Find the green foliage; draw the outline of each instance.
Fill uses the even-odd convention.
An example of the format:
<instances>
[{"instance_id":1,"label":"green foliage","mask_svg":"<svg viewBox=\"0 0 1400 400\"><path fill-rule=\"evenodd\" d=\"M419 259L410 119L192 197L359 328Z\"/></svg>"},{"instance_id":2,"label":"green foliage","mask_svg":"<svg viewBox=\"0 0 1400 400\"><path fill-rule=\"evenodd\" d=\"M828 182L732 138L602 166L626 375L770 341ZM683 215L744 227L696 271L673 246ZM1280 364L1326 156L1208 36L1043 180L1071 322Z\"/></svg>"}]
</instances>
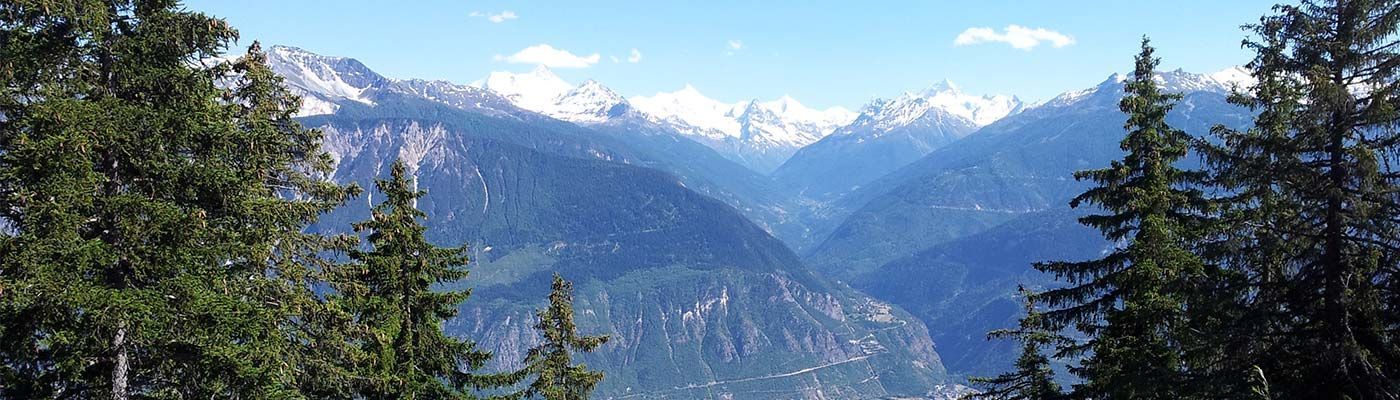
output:
<instances>
[{"instance_id":1,"label":"green foliage","mask_svg":"<svg viewBox=\"0 0 1400 400\"><path fill-rule=\"evenodd\" d=\"M590 352L608 341L608 336L579 336L574 322L572 284L555 273L548 306L537 313L539 320L535 327L543 339L541 343L527 352L523 368L515 374L517 380L535 376L530 384L522 390L507 396L507 398L539 398L549 400L579 400L589 398L594 388L604 377L603 372L590 370L585 364L573 364L571 359L574 352Z\"/></svg>"},{"instance_id":2,"label":"green foliage","mask_svg":"<svg viewBox=\"0 0 1400 400\"><path fill-rule=\"evenodd\" d=\"M1046 347L1066 344L1067 340L1056 331L1046 330L1042 315L1036 311L1030 292L1021 287L1021 292L1025 299L1025 316L1021 319L1019 328L993 331L988 334L988 339L1012 339L1022 343L1021 354L1014 363L1016 370L990 378L972 378L971 382L982 391L967 397L970 399L1017 400L1050 400L1064 397L1060 387L1053 379L1054 374L1048 358L1042 353Z\"/></svg>"},{"instance_id":3,"label":"green foliage","mask_svg":"<svg viewBox=\"0 0 1400 400\"><path fill-rule=\"evenodd\" d=\"M283 398L300 396L297 388L320 363L306 349L322 343L314 328L329 316L310 288L325 264L322 251L349 246L350 240L304 233L304 228L355 191L317 178L330 170L330 157L319 148L320 133L303 129L291 118L298 104L266 67L256 44L243 59L206 68L199 63L216 55L237 35L223 21L183 10L176 1L20 1L0 2L0 211L12 233L0 238L0 397Z\"/></svg>"},{"instance_id":4,"label":"green foliage","mask_svg":"<svg viewBox=\"0 0 1400 400\"><path fill-rule=\"evenodd\" d=\"M1400 146L1400 38L1400 2L1389 0L1334 0L1275 6L1275 13L1248 27L1256 35L1244 44L1257 53L1249 68L1259 83L1232 100L1257 112L1254 127L1244 130L1217 128L1218 144L1203 146L1229 207L1222 212L1226 226L1208 256L1240 276L1232 289L1236 314L1219 327L1218 382L1234 392L1293 398L1395 399L1400 396L1400 350L1395 339L1400 330L1400 291L1396 291L1400 262L1400 173L1394 166Z\"/></svg>"},{"instance_id":5,"label":"green foliage","mask_svg":"<svg viewBox=\"0 0 1400 400\"><path fill-rule=\"evenodd\" d=\"M480 369L490 357L490 353L476 349L474 342L448 336L442 330L442 322L456 316L459 305L469 297L470 290L433 290L443 285L455 283L467 277L468 247L442 248L429 243L424 236L425 227L419 222L427 216L416 208L417 200L426 194L411 183L405 163L398 161L391 165L389 179L376 180L376 187L386 198L372 209L370 220L353 224L356 232L367 233L370 250L356 249L349 252L352 263L340 267L331 282L337 293L329 300L354 318L354 328L349 336L353 355L352 391L357 396L374 399L437 399L470 397L469 388L488 385L489 376L470 374L472 370Z\"/></svg>"},{"instance_id":6,"label":"green foliage","mask_svg":"<svg viewBox=\"0 0 1400 400\"><path fill-rule=\"evenodd\" d=\"M1186 155L1191 137L1167 124L1166 116L1180 95L1161 93L1154 80L1157 61L1145 37L1133 76L1128 81L1119 107L1128 117L1122 147L1127 154L1108 168L1076 172L1076 178L1099 184L1072 200L1072 207L1089 202L1111 213L1080 218L1082 224L1099 229L1106 239L1122 244L1101 260L1039 263L1035 266L1073 284L1034 295L1034 299L1056 308L1043 314L1047 329L1057 332L1071 327L1086 334L1087 342L1060 346L1060 356L1086 356L1074 371L1086 380L1075 388L1076 395L1098 398L1179 398L1185 395L1182 339L1194 290L1204 275L1204 264L1191 252L1200 235L1201 217L1209 208L1200 190L1190 187L1204 179L1201 173L1179 169L1172 164Z\"/></svg>"}]
</instances>

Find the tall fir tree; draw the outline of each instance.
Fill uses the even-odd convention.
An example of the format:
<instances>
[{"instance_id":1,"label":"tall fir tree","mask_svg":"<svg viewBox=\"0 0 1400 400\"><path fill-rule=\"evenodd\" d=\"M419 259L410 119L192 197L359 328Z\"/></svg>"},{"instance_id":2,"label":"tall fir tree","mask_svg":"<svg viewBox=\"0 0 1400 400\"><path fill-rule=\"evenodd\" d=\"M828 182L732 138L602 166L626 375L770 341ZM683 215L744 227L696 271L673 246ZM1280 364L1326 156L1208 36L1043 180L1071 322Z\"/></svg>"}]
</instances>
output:
<instances>
[{"instance_id":1,"label":"tall fir tree","mask_svg":"<svg viewBox=\"0 0 1400 400\"><path fill-rule=\"evenodd\" d=\"M231 144L229 158L242 158L244 162L277 162L267 149L283 149L296 161L262 176L250 175L243 177L248 182L261 182L269 191L263 194L277 199L261 198L256 201L275 203L292 200L289 205L258 210L273 224L249 226L250 231L239 234L261 239L249 242L253 247L246 249L273 265L268 274L287 279L282 282L288 288L295 288L296 293L274 294L275 298L298 302L281 323L287 325L281 330L293 344L288 360L295 376L298 393L296 397L341 397L350 373L343 364L346 334L351 325L351 317L312 290L323 286L338 264L326 252L346 253L360 243L354 236L317 234L306 229L322 214L338 207L362 190L356 185L341 186L329 180L333 163L330 154L321 149L323 134L317 130L303 129L294 118L302 100L287 89L282 78L270 69L260 43L254 41L245 55L216 70L219 84L230 88L223 100L236 106L237 122L254 137L270 141L258 146Z\"/></svg>"},{"instance_id":2,"label":"tall fir tree","mask_svg":"<svg viewBox=\"0 0 1400 400\"><path fill-rule=\"evenodd\" d=\"M1074 176L1099 184L1072 200L1073 208L1085 203L1096 205L1111 214L1081 217L1082 224L1099 229L1108 240L1122 244L1101 260L1039 263L1036 267L1069 282L1070 286L1039 293L1034 298L1053 307L1043 315L1048 328L1057 331L1072 327L1086 335L1086 342L1062 347L1059 356L1084 357L1073 371L1085 380L1074 388L1075 395L1097 398L1182 398L1185 379L1182 338L1192 291L1204 274L1204 265L1192 252L1208 205L1199 189L1193 187L1204 177L1198 172L1181 170L1173 164L1188 153L1189 135L1168 125L1165 118L1180 95L1162 93L1155 82L1156 59L1148 40L1144 37L1133 75L1127 80L1119 108L1127 115L1126 136L1120 144L1127 155L1104 169L1081 171Z\"/></svg>"},{"instance_id":3,"label":"tall fir tree","mask_svg":"<svg viewBox=\"0 0 1400 400\"><path fill-rule=\"evenodd\" d=\"M295 397L312 332L302 328L323 310L310 288L323 251L349 242L304 232L304 228L354 192L316 178L329 170L330 158L319 147L319 133L302 129L291 118L298 104L259 63L256 46L248 58L207 68L199 63L219 54L237 34L221 20L184 10L176 1L17 1L0 2L0 214L11 232L0 239L0 398L164 398Z\"/></svg>"},{"instance_id":4,"label":"tall fir tree","mask_svg":"<svg viewBox=\"0 0 1400 400\"><path fill-rule=\"evenodd\" d=\"M1253 127L1245 130L1215 129L1220 144L1204 146L1214 175L1226 194L1228 227L1211 258L1246 277L1239 304L1246 313L1221 336L1235 339L1224 365L1237 376L1258 372L1275 396L1327 399L1400 399L1400 349L1395 340L1400 331L1397 275L1400 271L1400 173L1395 166L1400 149L1400 37L1400 2L1393 0L1334 0L1275 6L1275 13L1248 27L1256 35L1244 44L1257 53L1249 68L1258 82L1232 100L1257 112Z\"/></svg>"},{"instance_id":5,"label":"tall fir tree","mask_svg":"<svg viewBox=\"0 0 1400 400\"><path fill-rule=\"evenodd\" d=\"M1022 345L1021 353L1014 364L1015 370L990 378L972 378L970 382L980 390L966 398L971 399L1002 400L1049 400L1062 399L1064 395L1059 384L1054 381L1054 372L1044 351L1065 344L1067 339L1055 331L1047 330L1042 314L1036 311L1030 292L1022 287L1020 292L1024 298L1026 315L1020 319L1018 328L992 331L988 335L988 339L1007 339L1019 341Z\"/></svg>"},{"instance_id":6,"label":"tall fir tree","mask_svg":"<svg viewBox=\"0 0 1400 400\"><path fill-rule=\"evenodd\" d=\"M468 247L441 248L425 239L423 221L427 214L416 208L417 200L426 194L414 185L403 161L392 163L389 178L376 181L376 187L386 198L372 209L371 219L354 224L355 231L366 234L370 249L350 251L351 263L343 266L332 281L337 293L331 301L351 314L360 328L350 336L356 347L354 389L356 396L371 399L435 399L472 398L472 388L490 385L490 375L472 374L489 360L490 353L478 350L472 341L448 336L443 330L443 322L456 316L459 307L470 295L469 290L437 291L434 286L459 281L467 277Z\"/></svg>"},{"instance_id":7,"label":"tall fir tree","mask_svg":"<svg viewBox=\"0 0 1400 400\"><path fill-rule=\"evenodd\" d=\"M503 397L509 399L536 398L548 400L587 400L597 384L604 378L603 372L590 370L585 364L573 364L572 354L579 352L590 352L607 342L609 336L579 336L574 320L572 283L555 273L548 306L537 313L539 320L535 328L544 340L537 346L528 350L523 368L515 373L514 379L522 381L533 376L533 380L522 390Z\"/></svg>"}]
</instances>

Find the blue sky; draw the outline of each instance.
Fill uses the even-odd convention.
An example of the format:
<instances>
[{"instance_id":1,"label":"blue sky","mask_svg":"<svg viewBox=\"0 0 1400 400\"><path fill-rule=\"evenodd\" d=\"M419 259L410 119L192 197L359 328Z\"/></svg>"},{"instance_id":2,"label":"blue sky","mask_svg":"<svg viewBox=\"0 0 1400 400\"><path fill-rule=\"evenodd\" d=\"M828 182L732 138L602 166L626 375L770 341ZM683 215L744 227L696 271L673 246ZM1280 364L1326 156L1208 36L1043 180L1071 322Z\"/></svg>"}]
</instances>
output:
<instances>
[{"instance_id":1,"label":"blue sky","mask_svg":"<svg viewBox=\"0 0 1400 400\"><path fill-rule=\"evenodd\" d=\"M527 71L539 60L556 64L554 72L576 84L592 77L626 96L655 94L691 84L708 96L729 102L751 98L772 99L788 93L811 107L843 106L855 109L872 98L891 96L948 79L970 93L1014 94L1026 100L1043 100L1062 92L1092 86L1114 72L1129 70L1141 34L1151 35L1165 68L1207 73L1249 61L1250 54L1240 48L1241 25L1259 20L1275 1L1242 0L1112 1L676 1L544 1L192 0L186 7L223 17L241 31L241 46L258 39L267 44L293 45L323 54L353 57L388 77L442 79L468 84L492 71ZM984 38L955 43L968 29L975 29L966 39ZM1026 27L1007 33L1007 26Z\"/></svg>"}]
</instances>

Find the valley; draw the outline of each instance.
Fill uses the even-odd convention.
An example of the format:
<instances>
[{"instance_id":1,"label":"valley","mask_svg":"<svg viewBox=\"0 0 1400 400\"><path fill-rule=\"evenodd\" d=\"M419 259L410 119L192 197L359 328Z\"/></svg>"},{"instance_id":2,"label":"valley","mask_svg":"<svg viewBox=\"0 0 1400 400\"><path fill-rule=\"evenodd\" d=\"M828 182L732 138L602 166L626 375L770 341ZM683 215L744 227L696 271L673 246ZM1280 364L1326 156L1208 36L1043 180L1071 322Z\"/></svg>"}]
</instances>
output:
<instances>
[{"instance_id":1,"label":"valley","mask_svg":"<svg viewBox=\"0 0 1400 400\"><path fill-rule=\"evenodd\" d=\"M1092 258L1111 246L1077 223L1065 204L1083 188L1070 174L1120 156L1122 76L1039 103L1025 103L1012 96L966 94L950 82L872 102L858 111L809 109L791 97L730 103L710 99L689 85L677 92L626 98L593 79L574 86L542 66L525 73L497 72L471 84L385 78L354 59L280 46L271 50L270 64L303 99L301 122L325 132L338 182L365 184L394 159L406 160L418 186L431 193L418 204L429 215L428 238L441 243L470 243L475 250L472 277L463 283L475 293L446 331L476 339L502 360L515 360L538 341L528 328L548 273L559 272L577 283L580 327L615 339L584 360L609 374L599 389L600 398L819 398L948 397L965 390L966 378L1008 368L1013 346L984 340L986 331L1015 324L1018 284L1042 289L1052 281L1028 267L1037 260ZM1161 73L1162 88L1187 96L1171 120L1197 136L1223 120L1245 125L1251 115L1224 102L1231 86L1242 82L1228 72L1204 75L1175 71ZM330 227L365 217L367 201L333 213L321 226Z\"/></svg>"},{"instance_id":2,"label":"valley","mask_svg":"<svg viewBox=\"0 0 1400 400\"><path fill-rule=\"evenodd\" d=\"M1400 400L1400 0L1181 0L1176 2L668 1L525 2L505 0L378 2L247 0L0 0L0 399L856 400L1305 399Z\"/></svg>"}]
</instances>

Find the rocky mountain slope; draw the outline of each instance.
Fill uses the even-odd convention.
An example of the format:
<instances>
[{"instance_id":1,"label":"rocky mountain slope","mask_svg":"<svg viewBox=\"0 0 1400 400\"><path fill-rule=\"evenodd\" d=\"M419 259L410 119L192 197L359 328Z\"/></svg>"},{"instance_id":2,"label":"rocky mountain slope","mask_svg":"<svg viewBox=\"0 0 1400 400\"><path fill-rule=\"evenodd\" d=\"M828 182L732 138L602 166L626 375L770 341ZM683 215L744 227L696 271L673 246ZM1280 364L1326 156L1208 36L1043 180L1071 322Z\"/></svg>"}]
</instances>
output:
<instances>
[{"instance_id":1,"label":"rocky mountain slope","mask_svg":"<svg viewBox=\"0 0 1400 400\"><path fill-rule=\"evenodd\" d=\"M957 86L947 81L922 91L906 93L891 99L878 99L865 106L853 122L823 139L800 150L772 174L775 182L800 203L808 205L802 211L804 235L786 238L795 247L804 250L829 234L830 223L836 219L830 212L831 203L896 170L942 147L972 134L983 125L1020 112L1023 106L1017 98L1004 96L976 96L963 93Z\"/></svg>"},{"instance_id":2,"label":"rocky mountain slope","mask_svg":"<svg viewBox=\"0 0 1400 400\"><path fill-rule=\"evenodd\" d=\"M906 93L894 98L874 100L863 108L853 122L836 130L833 134L799 151L774 173L774 178L790 190L804 197L822 201L835 199L905 165L943 146L969 135L984 125L1020 111L1022 104L1016 98L1001 96L975 96L964 94L953 83L945 82L923 91Z\"/></svg>"},{"instance_id":3,"label":"rocky mountain slope","mask_svg":"<svg viewBox=\"0 0 1400 400\"><path fill-rule=\"evenodd\" d=\"M925 320L954 371L970 374L989 373L1009 366L1010 348L981 340L987 329L1010 326L1019 310L1014 297L1017 283L1041 287L1050 281L1032 270L1030 263L1048 259L1086 259L1098 255L1108 244L1073 220L1081 211L1069 211L1068 200L1087 187L1071 178L1074 171L1102 166L1122 155L1119 145L1125 116L1116 108L1123 89L1122 76L1115 75L1093 88L1071 92L982 128L978 133L948 145L838 201L852 211L823 243L805 257L811 268L911 310ZM1250 113L1225 102L1230 82L1216 77L1175 71L1159 74L1158 81L1165 89L1186 94L1167 119L1171 124L1195 135L1205 135L1213 125L1245 126ZM1186 161L1188 167L1197 162L1193 155Z\"/></svg>"},{"instance_id":4,"label":"rocky mountain slope","mask_svg":"<svg viewBox=\"0 0 1400 400\"><path fill-rule=\"evenodd\" d=\"M664 158L609 134L520 110L494 93L425 83L412 84L334 67L362 65L349 59L303 57L299 63L330 66L333 73L299 65L281 65L279 71L314 71L317 77L289 77L288 82L332 105L333 113L304 117L302 123L326 131L326 145L336 158L335 180L365 185L395 159L404 159L427 196L417 204L429 214L429 239L441 244L471 243L476 251L472 277L460 284L474 287L474 295L447 329L450 333L471 336L498 355L496 367L506 367L537 339L530 330L534 308L542 305L551 272L559 272L577 283L580 329L587 333L612 335L614 340L584 360L608 373L598 398L867 398L932 396L953 389L925 327L902 310L810 273L790 250L727 204L696 191L676 175L643 166ZM371 192L326 218L317 229L336 230L364 217L376 194ZM328 79L348 76L379 77L358 82ZM336 85L301 85L296 82L330 82Z\"/></svg>"}]
</instances>

